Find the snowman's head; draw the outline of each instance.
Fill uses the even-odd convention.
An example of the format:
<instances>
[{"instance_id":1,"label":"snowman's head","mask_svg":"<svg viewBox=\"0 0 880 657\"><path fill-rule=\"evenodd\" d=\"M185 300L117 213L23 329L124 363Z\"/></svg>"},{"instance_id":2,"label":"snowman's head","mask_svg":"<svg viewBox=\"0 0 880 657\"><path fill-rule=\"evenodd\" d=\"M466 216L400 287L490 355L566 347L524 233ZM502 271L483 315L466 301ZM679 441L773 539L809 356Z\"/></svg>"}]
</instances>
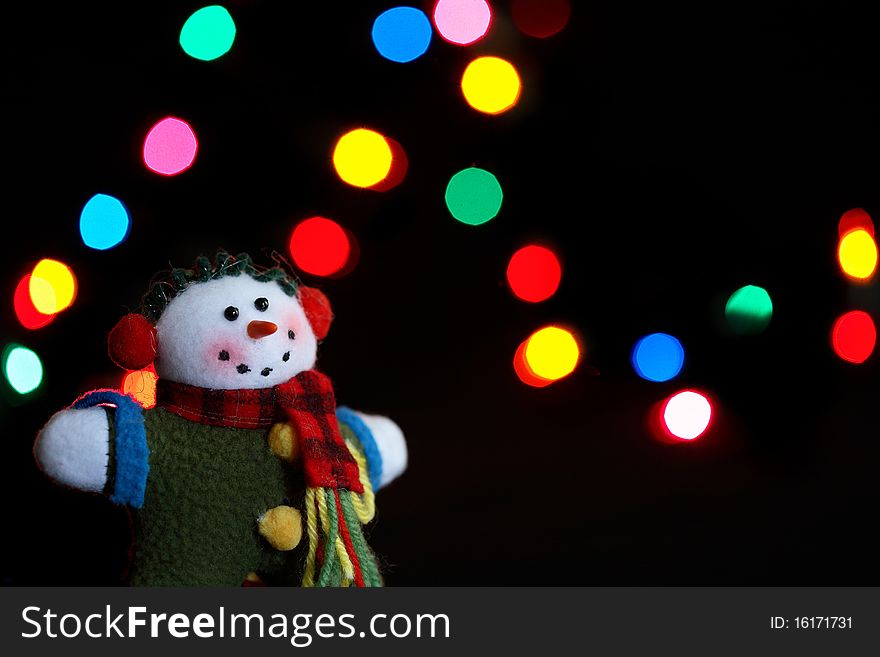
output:
<instances>
[{"instance_id":1,"label":"snowman's head","mask_svg":"<svg viewBox=\"0 0 880 657\"><path fill-rule=\"evenodd\" d=\"M315 366L317 339L297 298L288 296L276 282L261 282L245 275L224 278L193 284L170 302L156 325L157 355L155 365L158 377L197 386L218 389L261 388L271 387L288 380L299 373Z\"/></svg>"},{"instance_id":2,"label":"snowman's head","mask_svg":"<svg viewBox=\"0 0 880 657\"><path fill-rule=\"evenodd\" d=\"M202 271L202 276L191 270L182 270L186 275L152 288L145 300L145 315L155 320L154 329L144 316L126 316L110 335L111 358L128 369L138 369L144 366L131 358L132 353L146 361L155 357L155 368L159 378L205 388L220 389L267 388L286 381L315 365L318 338L324 337L330 321L329 305L321 293L314 289L296 285L289 277L279 275L280 270L271 270L271 275L253 268L247 258L247 264L230 274L222 268ZM159 307L151 306L151 300L162 299ZM120 351L120 344L130 351Z\"/></svg>"}]
</instances>

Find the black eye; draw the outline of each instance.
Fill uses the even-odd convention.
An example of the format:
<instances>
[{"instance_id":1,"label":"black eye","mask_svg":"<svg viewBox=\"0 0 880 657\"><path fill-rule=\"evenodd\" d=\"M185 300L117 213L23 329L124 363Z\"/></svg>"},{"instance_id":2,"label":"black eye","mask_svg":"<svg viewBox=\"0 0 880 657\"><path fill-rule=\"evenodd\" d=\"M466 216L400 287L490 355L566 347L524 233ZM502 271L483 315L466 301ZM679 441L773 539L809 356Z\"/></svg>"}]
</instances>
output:
<instances>
[{"instance_id":1,"label":"black eye","mask_svg":"<svg viewBox=\"0 0 880 657\"><path fill-rule=\"evenodd\" d=\"M293 330L289 330L288 332L288 336L291 340L295 339L295 334Z\"/></svg>"},{"instance_id":2,"label":"black eye","mask_svg":"<svg viewBox=\"0 0 880 657\"><path fill-rule=\"evenodd\" d=\"M238 318L239 314L239 309L233 306L230 306L225 309L224 314L225 318L230 321L234 321Z\"/></svg>"},{"instance_id":3,"label":"black eye","mask_svg":"<svg viewBox=\"0 0 880 657\"><path fill-rule=\"evenodd\" d=\"M268 299L262 297L254 300L254 305L257 310L261 312L265 312L269 307L269 303Z\"/></svg>"}]
</instances>

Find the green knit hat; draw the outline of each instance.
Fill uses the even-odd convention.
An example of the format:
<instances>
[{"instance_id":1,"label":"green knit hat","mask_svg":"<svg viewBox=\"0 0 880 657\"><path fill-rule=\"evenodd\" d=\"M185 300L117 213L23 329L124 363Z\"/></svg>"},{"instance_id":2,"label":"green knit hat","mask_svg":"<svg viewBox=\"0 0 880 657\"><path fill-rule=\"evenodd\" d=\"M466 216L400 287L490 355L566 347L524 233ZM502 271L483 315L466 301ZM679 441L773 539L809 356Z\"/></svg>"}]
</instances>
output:
<instances>
[{"instance_id":1,"label":"green knit hat","mask_svg":"<svg viewBox=\"0 0 880 657\"><path fill-rule=\"evenodd\" d=\"M261 282L275 281L288 296L295 296L300 285L293 275L280 266L279 260L272 268L264 268L254 265L252 258L245 252L234 256L223 250L219 250L212 261L203 255L197 258L192 269L174 268L162 278L153 281L142 300L142 313L153 325L157 322L170 301L193 283L205 282L229 276L238 276L244 273Z\"/></svg>"}]
</instances>

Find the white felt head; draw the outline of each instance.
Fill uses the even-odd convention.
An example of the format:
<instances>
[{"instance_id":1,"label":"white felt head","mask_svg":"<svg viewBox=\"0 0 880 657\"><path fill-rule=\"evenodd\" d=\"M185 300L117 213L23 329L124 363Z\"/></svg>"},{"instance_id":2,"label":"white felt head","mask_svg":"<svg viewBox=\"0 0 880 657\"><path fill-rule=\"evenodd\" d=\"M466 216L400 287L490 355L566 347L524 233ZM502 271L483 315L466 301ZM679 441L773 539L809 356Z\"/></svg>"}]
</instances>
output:
<instances>
[{"instance_id":1,"label":"white felt head","mask_svg":"<svg viewBox=\"0 0 880 657\"><path fill-rule=\"evenodd\" d=\"M297 299L286 294L276 282L259 282L245 274L190 285L169 303L156 325L158 347L155 367L159 377L172 381L213 389L267 388L286 381L302 371L313 368L316 358L317 340ZM272 329L271 324L278 328L272 334L251 337ZM237 309L235 320L226 318L236 314L226 309L231 307ZM250 322L264 322L253 326L249 334Z\"/></svg>"}]
</instances>

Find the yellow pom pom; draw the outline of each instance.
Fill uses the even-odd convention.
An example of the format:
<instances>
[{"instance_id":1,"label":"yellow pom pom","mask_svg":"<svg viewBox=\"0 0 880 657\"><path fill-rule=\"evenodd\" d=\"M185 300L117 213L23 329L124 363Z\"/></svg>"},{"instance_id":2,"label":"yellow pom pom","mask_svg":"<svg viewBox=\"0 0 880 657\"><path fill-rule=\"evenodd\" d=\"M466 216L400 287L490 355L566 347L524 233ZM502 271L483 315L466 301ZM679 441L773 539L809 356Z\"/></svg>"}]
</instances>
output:
<instances>
[{"instance_id":1,"label":"yellow pom pom","mask_svg":"<svg viewBox=\"0 0 880 657\"><path fill-rule=\"evenodd\" d=\"M285 423L277 423L271 427L268 438L269 446L273 453L277 456L287 461L292 462L297 456L298 451L296 437L293 427L289 424Z\"/></svg>"},{"instance_id":2,"label":"yellow pom pom","mask_svg":"<svg viewBox=\"0 0 880 657\"><path fill-rule=\"evenodd\" d=\"M276 549L280 551L288 551L294 549L302 539L302 526L301 515L298 510L286 505L280 505L268 510L259 520L259 533Z\"/></svg>"}]
</instances>

